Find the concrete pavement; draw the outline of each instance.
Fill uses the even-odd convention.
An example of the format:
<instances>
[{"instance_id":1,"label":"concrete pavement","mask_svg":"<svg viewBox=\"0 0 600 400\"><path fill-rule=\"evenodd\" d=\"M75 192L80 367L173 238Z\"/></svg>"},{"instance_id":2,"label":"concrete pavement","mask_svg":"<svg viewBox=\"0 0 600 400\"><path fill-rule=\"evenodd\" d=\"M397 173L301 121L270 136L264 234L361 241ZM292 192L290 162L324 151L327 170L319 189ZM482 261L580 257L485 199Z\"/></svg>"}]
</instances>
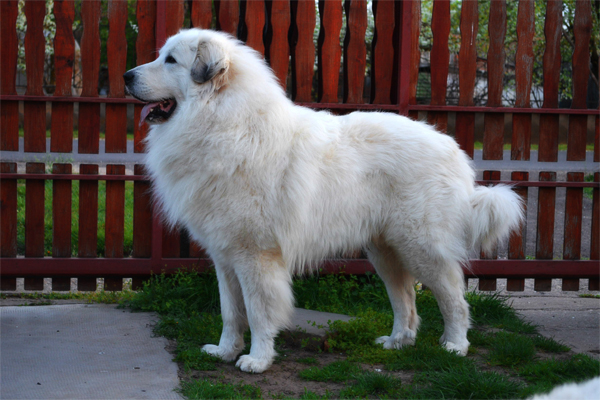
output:
<instances>
[{"instance_id":1,"label":"concrete pavement","mask_svg":"<svg viewBox=\"0 0 600 400\"><path fill-rule=\"evenodd\" d=\"M168 341L161 337L153 337L152 327L158 316L152 313L132 313L128 310L117 309L115 305L89 304L75 304L56 301L57 305L23 307L9 304L30 304L30 299L2 299L0 313L2 335L1 346L1 385L0 398L5 399L45 399L52 398L75 399L151 399L155 398L181 399L176 390L179 384L176 364L166 349ZM540 333L562 341L576 351L598 358L600 351L600 299L556 296L523 296L511 298L512 306L530 322L539 325ZM314 335L324 335L326 331L317 325L327 326L329 320L349 320L349 316L297 309L292 325Z\"/></svg>"}]
</instances>

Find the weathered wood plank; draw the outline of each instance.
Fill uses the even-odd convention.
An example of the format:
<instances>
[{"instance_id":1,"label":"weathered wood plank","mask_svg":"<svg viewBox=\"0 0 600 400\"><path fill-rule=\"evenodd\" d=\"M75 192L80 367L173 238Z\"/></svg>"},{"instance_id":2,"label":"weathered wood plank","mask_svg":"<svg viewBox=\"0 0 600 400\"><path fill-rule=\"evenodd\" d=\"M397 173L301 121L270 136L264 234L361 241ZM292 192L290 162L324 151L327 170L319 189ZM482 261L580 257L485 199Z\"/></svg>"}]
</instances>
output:
<instances>
[{"instance_id":1,"label":"weathered wood plank","mask_svg":"<svg viewBox=\"0 0 600 400\"><path fill-rule=\"evenodd\" d=\"M473 98L475 83L477 63L476 41L478 30L478 5L476 1L467 1L462 3L461 10L461 23L460 27L461 35L461 44L459 54L459 106L474 106ZM470 112L465 113L459 112L456 116L456 131L455 136L458 143L463 150L472 158L474 153L475 114Z\"/></svg>"},{"instance_id":2,"label":"weathered wood plank","mask_svg":"<svg viewBox=\"0 0 600 400\"><path fill-rule=\"evenodd\" d=\"M53 236L52 257L68 258L71 257L71 233L72 211L72 181L68 180L53 180L53 187L52 213L53 217ZM52 168L52 174L72 174L72 165L55 163Z\"/></svg>"},{"instance_id":3,"label":"weathered wood plank","mask_svg":"<svg viewBox=\"0 0 600 400\"><path fill-rule=\"evenodd\" d=\"M81 9L83 32L81 44L82 86L81 96L86 97L98 97L98 86L100 62L100 47L99 24L101 12L101 2L98 0L87 0L82 2ZM79 129L78 152L86 154L98 154L99 148L100 108L100 104L92 103L79 103Z\"/></svg>"},{"instance_id":4,"label":"weathered wood plank","mask_svg":"<svg viewBox=\"0 0 600 400\"><path fill-rule=\"evenodd\" d=\"M125 196L125 181L106 181L106 197L105 230L105 258L121 258L125 255L123 253L124 237L124 218ZM107 167L107 175L125 175L125 165L109 165Z\"/></svg>"},{"instance_id":5,"label":"weathered wood plank","mask_svg":"<svg viewBox=\"0 0 600 400\"><path fill-rule=\"evenodd\" d=\"M343 64L344 78L344 91L343 102L350 103L358 104L363 103L364 81L366 62L366 54L365 36L367 25L367 0L346 0L344 5L346 16L346 33L344 43L344 60Z\"/></svg>"},{"instance_id":6,"label":"weathered wood plank","mask_svg":"<svg viewBox=\"0 0 600 400\"><path fill-rule=\"evenodd\" d=\"M508 259L525 259L526 240L527 228L527 223L526 219L521 226L519 232L511 234L509 241L508 252ZM507 291L524 291L524 279L507 278ZM524 187L518 187L513 189L521 198L524 204L524 212L527 213L528 193L528 188ZM512 172L511 177L511 181L529 181L529 172Z\"/></svg>"},{"instance_id":7,"label":"weathered wood plank","mask_svg":"<svg viewBox=\"0 0 600 400\"><path fill-rule=\"evenodd\" d=\"M56 0L54 3L54 11L56 26L56 33L54 41L54 55L55 89L54 96L61 97L68 97L72 95L72 85L73 67L75 60L75 40L73 34L73 25L75 8L73 0ZM50 147L52 152L59 152L68 153L72 152L73 136L73 103L53 103L51 117L51 142Z\"/></svg>"},{"instance_id":8,"label":"weathered wood plank","mask_svg":"<svg viewBox=\"0 0 600 400\"><path fill-rule=\"evenodd\" d=\"M108 5L109 35L107 45L108 73L109 73L109 97L115 97L120 98L125 97L125 89L123 75L126 71L127 51L127 40L125 34L125 29L127 22L127 0L113 0ZM106 104L106 116L105 151L108 153L127 153L127 105L123 104Z\"/></svg>"},{"instance_id":9,"label":"weathered wood plank","mask_svg":"<svg viewBox=\"0 0 600 400\"><path fill-rule=\"evenodd\" d=\"M217 14L217 30L225 31L229 33L235 37L237 37L238 26L239 18L239 5L237 0L215 0L215 11Z\"/></svg>"},{"instance_id":10,"label":"weathered wood plank","mask_svg":"<svg viewBox=\"0 0 600 400\"><path fill-rule=\"evenodd\" d=\"M590 63L590 42L592 22L591 15L591 2L588 0L581 0L576 2L575 16L574 21L574 31L575 47L572 60L573 80L573 92L572 109L579 109L587 108L587 98L588 82L590 71L589 65ZM569 117L569 127L567 145L567 161L585 161L585 154L587 127L587 116L579 115L573 115Z\"/></svg>"},{"instance_id":11,"label":"weathered wood plank","mask_svg":"<svg viewBox=\"0 0 600 400\"><path fill-rule=\"evenodd\" d=\"M410 41L411 43L410 68L409 103L410 104L416 104L417 100L416 98L418 78L419 76L420 55L419 41L421 14L421 1L412 1L411 8L411 37ZM418 119L418 112L413 111L409 111L409 117L413 119Z\"/></svg>"},{"instance_id":12,"label":"weathered wood plank","mask_svg":"<svg viewBox=\"0 0 600 400\"><path fill-rule=\"evenodd\" d=\"M436 0L433 7L432 22L431 26L433 37L433 41L431 53L431 105L446 105L446 100L447 80L449 68L449 53L448 42L451 22L450 17L450 1L444 0ZM447 119L448 117L446 112L428 112L427 120L431 124L435 125L439 131L446 132L447 128Z\"/></svg>"},{"instance_id":13,"label":"weathered wood plank","mask_svg":"<svg viewBox=\"0 0 600 400\"><path fill-rule=\"evenodd\" d=\"M502 107L502 98L505 58L505 49L504 45L506 30L506 1L494 1L490 3L490 8L488 28L489 38L489 45L487 57L488 81L488 97L487 106L492 107ZM493 113L486 113L484 117L483 160L499 160L503 159L504 130L504 115Z\"/></svg>"},{"instance_id":14,"label":"weathered wood plank","mask_svg":"<svg viewBox=\"0 0 600 400\"><path fill-rule=\"evenodd\" d=\"M137 65L141 65L153 61L156 55L155 29L156 21L156 4L154 0L138 0L137 3L136 15L138 27L138 35L136 43L136 61ZM139 125L140 114L143 106L139 105L135 105L134 112L134 153L143 153L145 150L143 141L147 134L148 126L144 123Z\"/></svg>"},{"instance_id":15,"label":"weathered wood plank","mask_svg":"<svg viewBox=\"0 0 600 400\"><path fill-rule=\"evenodd\" d=\"M315 48L313 40L313 34L316 22L316 14L314 0L299 0L291 2L291 7L293 26L291 45L292 73L292 100L299 102L308 102L312 101L311 93L314 73L313 69L315 56Z\"/></svg>"},{"instance_id":16,"label":"weathered wood plank","mask_svg":"<svg viewBox=\"0 0 600 400\"><path fill-rule=\"evenodd\" d=\"M18 0L8 0L6 1L0 1L0 16L1 20L0 29L2 40L0 40L0 58L3 62L0 77L0 94L7 95L16 95L16 87L17 60L18 52L18 41L16 31L16 21L18 13ZM19 126L18 101L3 101L0 110L0 146L0 150L5 151L18 151L19 144L18 131ZM11 282L14 280L10 280L6 282Z\"/></svg>"},{"instance_id":17,"label":"weathered wood plank","mask_svg":"<svg viewBox=\"0 0 600 400\"><path fill-rule=\"evenodd\" d=\"M242 3L245 7L245 13L244 20L247 33L246 44L254 49L264 55L265 51L263 40L263 34L265 26L265 4L264 0L250 0Z\"/></svg>"},{"instance_id":18,"label":"weathered wood plank","mask_svg":"<svg viewBox=\"0 0 600 400\"><path fill-rule=\"evenodd\" d=\"M581 255L582 223L583 201L583 188L566 188L566 194L564 232L564 236L563 259L570 260L575 260L580 259ZM567 182L584 182L584 172L569 172L567 175Z\"/></svg>"},{"instance_id":19,"label":"weathered wood plank","mask_svg":"<svg viewBox=\"0 0 600 400\"><path fill-rule=\"evenodd\" d=\"M134 181L134 200L133 223L133 257L140 258L150 258L152 254L152 210L151 187L149 182ZM143 165L136 164L134 167L134 175L147 175Z\"/></svg>"},{"instance_id":20,"label":"weathered wood plank","mask_svg":"<svg viewBox=\"0 0 600 400\"><path fill-rule=\"evenodd\" d=\"M319 5L321 29L319 34L318 47L318 93L319 102L332 103L338 103L338 81L340 68L341 58L340 33L342 24L342 5L341 0L332 0L330 1L319 1Z\"/></svg>"},{"instance_id":21,"label":"weathered wood plank","mask_svg":"<svg viewBox=\"0 0 600 400\"><path fill-rule=\"evenodd\" d=\"M0 182L0 231L1 235L0 240L0 257L16 257L17 253L17 183L16 179L2 179ZM17 163L0 162L0 172L5 173L17 173Z\"/></svg>"},{"instance_id":22,"label":"weathered wood plank","mask_svg":"<svg viewBox=\"0 0 600 400\"><path fill-rule=\"evenodd\" d=\"M27 95L44 95L43 84L43 78L45 54L45 39L43 31L43 22L45 15L45 2L29 0L25 4L25 13L28 23L28 28L25 37L25 60L27 72ZM25 152L46 152L46 104L42 102L24 102L24 148Z\"/></svg>"},{"instance_id":23,"label":"weathered wood plank","mask_svg":"<svg viewBox=\"0 0 600 400\"><path fill-rule=\"evenodd\" d=\"M192 27L206 29L210 29L212 20L212 1L200 0L192 0L191 5L191 21Z\"/></svg>"},{"instance_id":24,"label":"weathered wood plank","mask_svg":"<svg viewBox=\"0 0 600 400\"><path fill-rule=\"evenodd\" d=\"M517 37L518 41L517 48L515 69L516 79L516 96L515 107L521 107L526 108L530 107L530 96L532 83L533 63L533 40L535 31L534 10L534 4L533 0L521 0L519 4L517 22ZM531 133L531 114L514 114L513 118L511 148L511 159L516 160L530 160Z\"/></svg>"},{"instance_id":25,"label":"weathered wood plank","mask_svg":"<svg viewBox=\"0 0 600 400\"><path fill-rule=\"evenodd\" d=\"M268 49L266 48L267 58L271 67L284 90L287 88L287 78L289 66L289 51L288 36L291 18L290 9L290 5L288 0L282 0L272 1L270 0L266 2L269 19L270 35Z\"/></svg>"},{"instance_id":26,"label":"weathered wood plank","mask_svg":"<svg viewBox=\"0 0 600 400\"><path fill-rule=\"evenodd\" d=\"M45 205L45 181L30 179L26 181L25 208L25 257L44 257L44 239L45 225L44 221ZM45 174L45 163L26 163L26 173Z\"/></svg>"},{"instance_id":27,"label":"weathered wood plank","mask_svg":"<svg viewBox=\"0 0 600 400\"><path fill-rule=\"evenodd\" d=\"M184 20L184 0L170 0L166 2L166 7L167 15L165 16L166 20L166 34L167 38L174 35L178 33L183 26Z\"/></svg>"},{"instance_id":28,"label":"weathered wood plank","mask_svg":"<svg viewBox=\"0 0 600 400\"><path fill-rule=\"evenodd\" d=\"M555 208L556 188L547 187L545 188L539 188L538 197L537 232L536 243L536 259L553 259L553 242L554 232ZM536 278L534 282L534 290L539 291L547 291L551 290L551 279L545 278ZM539 177L539 181L548 181L552 182L556 181L556 172L540 172Z\"/></svg>"},{"instance_id":29,"label":"weathered wood plank","mask_svg":"<svg viewBox=\"0 0 600 400\"><path fill-rule=\"evenodd\" d=\"M373 2L373 13L375 21L375 29L372 46L371 79L371 102L374 104L391 104L392 83L394 64L394 54L395 52L393 38L395 26L395 2L377 0Z\"/></svg>"},{"instance_id":30,"label":"weathered wood plank","mask_svg":"<svg viewBox=\"0 0 600 400\"><path fill-rule=\"evenodd\" d=\"M93 258L97 256L97 241L98 219L98 181L86 180L79 181L79 227L78 250L78 257L85 258ZM98 165L88 164L80 164L80 174L98 175ZM94 282L94 291L95 289L95 280Z\"/></svg>"}]
</instances>

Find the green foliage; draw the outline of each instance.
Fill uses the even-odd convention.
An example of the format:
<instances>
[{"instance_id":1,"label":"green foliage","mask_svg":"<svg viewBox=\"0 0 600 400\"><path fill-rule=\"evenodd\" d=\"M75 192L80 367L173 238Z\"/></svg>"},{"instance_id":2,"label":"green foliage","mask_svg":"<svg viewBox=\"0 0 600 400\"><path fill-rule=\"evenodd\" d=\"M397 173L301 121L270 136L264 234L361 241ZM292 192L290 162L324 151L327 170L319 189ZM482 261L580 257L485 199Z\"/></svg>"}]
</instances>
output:
<instances>
[{"instance_id":1,"label":"green foliage","mask_svg":"<svg viewBox=\"0 0 600 400\"><path fill-rule=\"evenodd\" d=\"M338 320L330 323L329 330L336 333L327 339L331 347L337 351L351 351L357 347L374 345L374 341L377 337L385 335L390 333L393 325L393 317L391 314L376 312L371 309L361 313L354 319L347 322Z\"/></svg>"},{"instance_id":2,"label":"green foliage","mask_svg":"<svg viewBox=\"0 0 600 400\"><path fill-rule=\"evenodd\" d=\"M306 380L325 382L344 382L353 378L362 371L359 365L345 360L343 361L337 361L322 367L311 367L302 371L299 373L300 377Z\"/></svg>"},{"instance_id":3,"label":"green foliage","mask_svg":"<svg viewBox=\"0 0 600 400\"><path fill-rule=\"evenodd\" d=\"M216 364L222 360L218 358L210 355L203 351L201 347L192 345L186 342L182 344L178 345L177 354L175 361L182 362L186 371L192 369L199 371L209 371L217 369Z\"/></svg>"},{"instance_id":4,"label":"green foliage","mask_svg":"<svg viewBox=\"0 0 600 400\"><path fill-rule=\"evenodd\" d=\"M401 381L398 379L384 373L372 372L365 372L365 373L358 375L355 382L340 392L339 398L343 399L348 398L367 398L374 395L381 399L392 399L399 398L399 390L401 387Z\"/></svg>"},{"instance_id":5,"label":"green foliage","mask_svg":"<svg viewBox=\"0 0 600 400\"><path fill-rule=\"evenodd\" d=\"M126 304L135 311L155 311L162 315L189 316L202 312L215 314L220 310L218 284L215 272L199 273L195 271L179 270L171 275L154 275L144 284L142 289L134 299Z\"/></svg>"},{"instance_id":6,"label":"green foliage","mask_svg":"<svg viewBox=\"0 0 600 400\"><path fill-rule=\"evenodd\" d=\"M306 357L304 358L300 358L295 360L296 362L308 365L316 365L318 364L318 360L314 357Z\"/></svg>"},{"instance_id":7,"label":"green foliage","mask_svg":"<svg viewBox=\"0 0 600 400\"><path fill-rule=\"evenodd\" d=\"M366 306L378 311L387 311L391 309L384 285L380 278L372 273L360 277L353 275L326 275L322 276L316 275L301 279L295 279L293 287L297 306L302 308L351 315L355 315Z\"/></svg>"},{"instance_id":8,"label":"green foliage","mask_svg":"<svg viewBox=\"0 0 600 400\"><path fill-rule=\"evenodd\" d=\"M584 193L584 196L590 199L593 199L593 188L589 187L583 189ZM584 177L585 182L593 182L594 180L594 174L589 174Z\"/></svg>"},{"instance_id":9,"label":"green foliage","mask_svg":"<svg viewBox=\"0 0 600 400\"><path fill-rule=\"evenodd\" d=\"M249 398L254 399L258 399L262 398L262 394L260 388L254 385L234 384L227 384L206 380L194 380L196 381L183 383L181 392L187 399L245 399Z\"/></svg>"},{"instance_id":10,"label":"green foliage","mask_svg":"<svg viewBox=\"0 0 600 400\"><path fill-rule=\"evenodd\" d=\"M536 352L535 346L533 340L528 337L514 333L498 332L493 335L493 337L488 358L491 364L512 367L525 364L533 360Z\"/></svg>"},{"instance_id":11,"label":"green foliage","mask_svg":"<svg viewBox=\"0 0 600 400\"><path fill-rule=\"evenodd\" d=\"M570 348L562 343L557 341L552 338L547 338L540 335L536 335L533 339L534 344L537 349L543 350L547 352L555 353L566 352L570 350Z\"/></svg>"},{"instance_id":12,"label":"green foliage","mask_svg":"<svg viewBox=\"0 0 600 400\"><path fill-rule=\"evenodd\" d=\"M526 365L519 369L518 374L528 382L535 384L545 383L549 387L568 382L580 382L600 375L600 361L594 359L584 354L575 354L570 359L562 361L554 359L540 361Z\"/></svg>"},{"instance_id":13,"label":"green foliage","mask_svg":"<svg viewBox=\"0 0 600 400\"><path fill-rule=\"evenodd\" d=\"M429 343L418 340L415 346L406 346L397 352L395 360L386 364L385 368L391 371L408 370L431 371L441 371L447 369L451 369L457 366L466 365L473 365L473 360L456 355L456 353L445 350L441 345Z\"/></svg>"},{"instance_id":14,"label":"green foliage","mask_svg":"<svg viewBox=\"0 0 600 400\"><path fill-rule=\"evenodd\" d=\"M465 363L442 371L421 373L416 375L414 379L414 384L409 391L404 391L407 397L421 399L451 398L456 399L496 399L517 398L523 386L521 383L512 381L504 375L494 372L484 372L479 370L472 364Z\"/></svg>"}]
</instances>

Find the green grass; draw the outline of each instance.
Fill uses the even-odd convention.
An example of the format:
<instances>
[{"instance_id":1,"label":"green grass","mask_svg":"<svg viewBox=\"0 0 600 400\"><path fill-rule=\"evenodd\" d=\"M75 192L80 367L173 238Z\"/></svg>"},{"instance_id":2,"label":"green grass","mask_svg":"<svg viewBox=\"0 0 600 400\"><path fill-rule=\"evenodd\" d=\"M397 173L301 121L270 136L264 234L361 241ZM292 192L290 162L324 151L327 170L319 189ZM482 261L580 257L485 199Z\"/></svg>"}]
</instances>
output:
<instances>
[{"instance_id":1,"label":"green grass","mask_svg":"<svg viewBox=\"0 0 600 400\"><path fill-rule=\"evenodd\" d=\"M386 373L370 372L366 372L357 376L355 381L346 388L341 391L339 395L341 399L367 398L371 396L375 396L381 399L394 399L399 398L401 385L401 381Z\"/></svg>"},{"instance_id":2,"label":"green grass","mask_svg":"<svg viewBox=\"0 0 600 400\"><path fill-rule=\"evenodd\" d=\"M253 385L235 384L226 384L205 380L195 380L197 381L183 383L181 392L183 396L189 399L257 399L262 397L260 388Z\"/></svg>"},{"instance_id":3,"label":"green grass","mask_svg":"<svg viewBox=\"0 0 600 400\"><path fill-rule=\"evenodd\" d=\"M300 372L300 377L307 380L322 382L344 382L350 379L352 379L362 371L359 365L346 360L344 361L337 361L322 367L310 367Z\"/></svg>"},{"instance_id":4,"label":"green grass","mask_svg":"<svg viewBox=\"0 0 600 400\"><path fill-rule=\"evenodd\" d=\"M548 391L558 384L586 379L600 374L599 362L581 354L566 354L568 347L552 339L539 336L534 325L524 322L510 306L507 300L499 296L470 292L465 296L471 307L474 327L469 332L470 347L468 356L464 357L445 351L438 341L443 329L443 321L435 299L430 291L417 290L417 308L423 320L415 345L391 351L373 342L376 337L390 332L393 318L383 283L375 274L362 277L336 275L293 280L298 305L318 310L341 312L356 317L348 322L335 321L329 324L330 334L326 340L330 351L341 354L342 360L319 366L319 354L295 360L310 366L299 373L299 378L309 381L341 383L344 387L320 396L306 389L300 398L308 399L333 398L522 398ZM202 274L181 271L171 276L156 275L133 297L123 302L136 311L156 311L161 316L154 333L177 340L176 358L187 370L219 370L223 362L201 352L202 344L218 342L222 326L219 310L218 284L214 273ZM209 380L198 380L182 384L182 394L189 398L225 398L260 397L261 393L255 385L224 384L216 377ZM398 371L415 373L411 384L403 384L393 375ZM363 364L383 365L384 372L367 372ZM537 352L562 354L560 359L544 360ZM286 348L286 359L294 360L294 349ZM282 393L268 394L275 398L286 398ZM496 369L492 372L488 370L491 364Z\"/></svg>"},{"instance_id":5,"label":"green grass","mask_svg":"<svg viewBox=\"0 0 600 400\"><path fill-rule=\"evenodd\" d=\"M488 357L489 362L494 365L499 365L507 367L512 367L525 364L533 361L536 353L536 349L533 340L526 336L514 333L504 332L496 332L493 336Z\"/></svg>"},{"instance_id":6,"label":"green grass","mask_svg":"<svg viewBox=\"0 0 600 400\"><path fill-rule=\"evenodd\" d=\"M579 297L582 298L591 298L600 299L600 295L588 294L580 294Z\"/></svg>"},{"instance_id":7,"label":"green grass","mask_svg":"<svg viewBox=\"0 0 600 400\"><path fill-rule=\"evenodd\" d=\"M503 399L519 397L524 385L510 379L506 375L495 372L481 371L473 365L463 364L442 371L416 374L412 386L407 388L404 392L408 398L425 399L449 398L460 399Z\"/></svg>"},{"instance_id":8,"label":"green grass","mask_svg":"<svg viewBox=\"0 0 600 400\"><path fill-rule=\"evenodd\" d=\"M126 135L127 135L127 140L134 140L134 136L133 132L128 131ZM19 128L19 137L24 137L24 132L23 128ZM74 139L78 138L78 130L74 129L76 130L73 130L73 137ZM46 130L46 136L47 138L51 138L51 130ZM105 132L101 132L100 131L99 136L101 139L105 139Z\"/></svg>"},{"instance_id":9,"label":"green grass","mask_svg":"<svg viewBox=\"0 0 600 400\"><path fill-rule=\"evenodd\" d=\"M303 357L305 358L300 358L295 360L296 362L301 363L307 365L316 365L318 364L318 360L314 357Z\"/></svg>"},{"instance_id":10,"label":"green grass","mask_svg":"<svg viewBox=\"0 0 600 400\"><path fill-rule=\"evenodd\" d=\"M126 288L121 291L106 291L102 290L93 292L82 292L60 293L55 292L45 293L21 293L14 295L1 294L1 298L20 298L26 300L38 300L42 299L53 300L83 300L89 303L120 304L130 301L136 297L138 293Z\"/></svg>"},{"instance_id":11,"label":"green grass","mask_svg":"<svg viewBox=\"0 0 600 400\"><path fill-rule=\"evenodd\" d=\"M44 256L52 256L53 239L52 235L53 225L53 182L49 180L45 182L44 201ZM123 251L125 256L131 255L133 245L133 182L125 182L124 225L124 236ZM17 252L21 255L25 254L25 220L27 211L25 206L26 200L26 185L24 180L18 180L17 189ZM101 180L98 184L98 216L97 239L97 256L104 256L105 248L105 227L106 205L106 182ZM79 226L79 181L72 181L71 222L71 255L76 256L78 252Z\"/></svg>"}]
</instances>

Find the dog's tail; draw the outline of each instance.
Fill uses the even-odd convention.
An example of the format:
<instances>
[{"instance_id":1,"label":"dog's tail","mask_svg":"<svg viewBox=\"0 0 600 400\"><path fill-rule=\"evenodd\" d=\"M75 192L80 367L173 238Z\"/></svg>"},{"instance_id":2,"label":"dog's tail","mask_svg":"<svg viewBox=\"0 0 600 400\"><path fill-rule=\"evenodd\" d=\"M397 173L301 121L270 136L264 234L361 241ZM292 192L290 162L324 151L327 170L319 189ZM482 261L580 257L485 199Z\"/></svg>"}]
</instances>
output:
<instances>
[{"instance_id":1,"label":"dog's tail","mask_svg":"<svg viewBox=\"0 0 600 400\"><path fill-rule=\"evenodd\" d=\"M506 239L512 231L517 230L525 218L523 201L509 186L503 185L498 185L493 187L477 186L471 198L471 205L473 210L472 217L472 243L474 247L480 244L483 252L490 252L496 243Z\"/></svg>"}]
</instances>

